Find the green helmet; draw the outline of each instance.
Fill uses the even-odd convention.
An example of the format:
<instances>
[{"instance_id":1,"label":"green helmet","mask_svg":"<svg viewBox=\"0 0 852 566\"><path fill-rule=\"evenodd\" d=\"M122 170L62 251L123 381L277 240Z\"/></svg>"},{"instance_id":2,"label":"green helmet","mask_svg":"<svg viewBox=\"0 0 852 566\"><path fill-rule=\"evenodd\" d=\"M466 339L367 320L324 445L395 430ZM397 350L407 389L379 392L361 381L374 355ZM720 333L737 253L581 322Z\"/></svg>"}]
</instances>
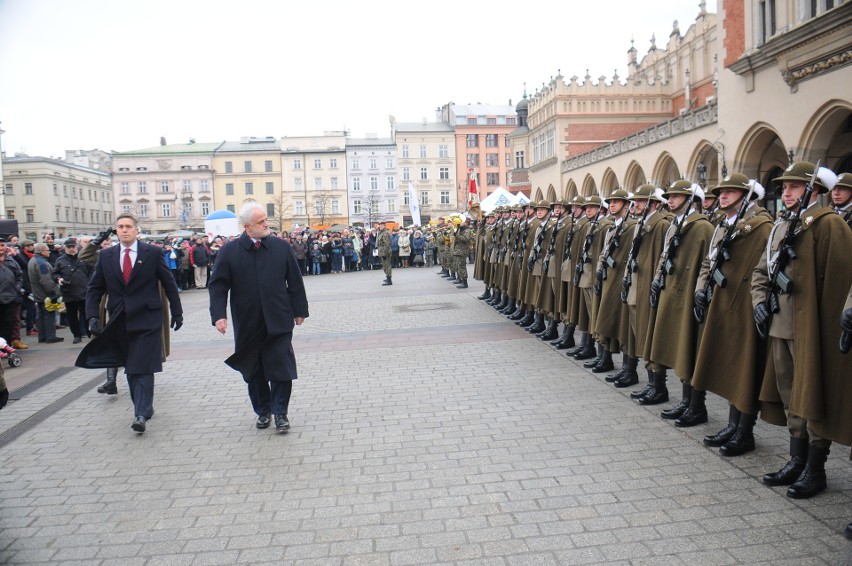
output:
<instances>
[{"instance_id":1,"label":"green helmet","mask_svg":"<svg viewBox=\"0 0 852 566\"><path fill-rule=\"evenodd\" d=\"M585 199L584 208L588 206L597 206L599 207L605 204L601 197L597 195L591 195Z\"/></svg>"},{"instance_id":2,"label":"green helmet","mask_svg":"<svg viewBox=\"0 0 852 566\"><path fill-rule=\"evenodd\" d=\"M574 206L582 206L585 202L584 196L578 195L571 199L571 205Z\"/></svg>"},{"instance_id":3,"label":"green helmet","mask_svg":"<svg viewBox=\"0 0 852 566\"><path fill-rule=\"evenodd\" d=\"M656 187L651 184L643 184L635 190L633 194L629 198L629 200L647 200L651 199L656 198L655 193Z\"/></svg>"},{"instance_id":4,"label":"green helmet","mask_svg":"<svg viewBox=\"0 0 852 566\"><path fill-rule=\"evenodd\" d=\"M852 189L852 173L843 173L839 175L835 187L840 187L850 189Z\"/></svg>"},{"instance_id":5,"label":"green helmet","mask_svg":"<svg viewBox=\"0 0 852 566\"><path fill-rule=\"evenodd\" d=\"M688 181L684 180L677 180L672 183L666 191L664 191L663 195L666 199L671 195L682 195L691 196L694 194L692 188L692 183Z\"/></svg>"},{"instance_id":6,"label":"green helmet","mask_svg":"<svg viewBox=\"0 0 852 566\"><path fill-rule=\"evenodd\" d=\"M777 183L776 190L780 192L783 185L783 181L794 181L809 182L814 178L814 186L821 193L825 193L831 190L834 186L837 180L837 176L827 168L821 167L815 178L814 177L814 172L816 165L810 162L803 161L790 164L782 175L772 180Z\"/></svg>"},{"instance_id":7,"label":"green helmet","mask_svg":"<svg viewBox=\"0 0 852 566\"><path fill-rule=\"evenodd\" d=\"M534 208L538 209L539 208L543 208L550 209L552 205L549 201L543 199L541 200L536 202L534 206Z\"/></svg>"},{"instance_id":8,"label":"green helmet","mask_svg":"<svg viewBox=\"0 0 852 566\"><path fill-rule=\"evenodd\" d=\"M629 201L629 195L627 191L623 189L619 188L612 192L606 200L610 202L614 200L618 200Z\"/></svg>"}]
</instances>

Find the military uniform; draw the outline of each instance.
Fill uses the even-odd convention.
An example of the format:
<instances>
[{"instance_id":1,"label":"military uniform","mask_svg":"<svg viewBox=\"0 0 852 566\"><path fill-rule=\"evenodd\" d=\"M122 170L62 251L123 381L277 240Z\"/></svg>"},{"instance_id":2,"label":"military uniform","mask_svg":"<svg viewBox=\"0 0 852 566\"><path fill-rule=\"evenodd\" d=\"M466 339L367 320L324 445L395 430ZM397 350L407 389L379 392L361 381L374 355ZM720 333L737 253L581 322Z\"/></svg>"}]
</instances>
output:
<instances>
[{"instance_id":1,"label":"military uniform","mask_svg":"<svg viewBox=\"0 0 852 566\"><path fill-rule=\"evenodd\" d=\"M540 288L536 303L536 307L544 314L546 323L545 329L537 334L538 338L544 341L550 341L559 338L558 327L560 320L556 307L556 297L561 281L561 277L559 273L559 262L557 252L559 235L566 222L567 217L565 213L568 203L564 200L552 202L551 218L544 238L543 257L541 264L542 271Z\"/></svg>"},{"instance_id":2,"label":"military uniform","mask_svg":"<svg viewBox=\"0 0 852 566\"><path fill-rule=\"evenodd\" d=\"M468 288L467 277L468 277L467 266L467 261L471 243L472 231L466 222L457 217L462 221L453 223L457 224L452 238L453 242L452 255L455 271L457 275L457 288Z\"/></svg>"},{"instance_id":3,"label":"military uniform","mask_svg":"<svg viewBox=\"0 0 852 566\"><path fill-rule=\"evenodd\" d=\"M850 228L852 228L852 173L841 173L832 191L833 208L843 219Z\"/></svg>"},{"instance_id":4,"label":"military uniform","mask_svg":"<svg viewBox=\"0 0 852 566\"><path fill-rule=\"evenodd\" d=\"M564 293L567 292L567 287L562 279L562 266L565 256L565 251L569 239L573 237L572 232L574 224L574 217L571 202L566 199L561 200L564 211L558 222L554 236L555 240L553 251L548 267L548 274L551 279L553 290L553 317L555 322L563 322L563 333L552 345L561 350L575 347L574 336L575 326L570 324L563 315L561 307Z\"/></svg>"},{"instance_id":5,"label":"military uniform","mask_svg":"<svg viewBox=\"0 0 852 566\"><path fill-rule=\"evenodd\" d=\"M381 258L383 270L386 277L382 285L392 285L392 275L391 260L392 256L391 245L391 237L386 227L383 224L376 241L376 249L377 247L379 257Z\"/></svg>"},{"instance_id":6,"label":"military uniform","mask_svg":"<svg viewBox=\"0 0 852 566\"><path fill-rule=\"evenodd\" d=\"M781 271L777 263L791 220L791 215L785 215L775 224L769 237L769 244L753 273L751 292L757 326L768 334L770 354L760 396L762 419L774 424L787 425L791 436L790 451L791 459L781 471L765 475L762 481L769 485L789 485L788 497L807 499L826 488L824 467L832 438L846 444L852 443L852 414L849 396L849 377L852 373L852 358L840 354L837 347L840 335L837 318L852 280L852 232L837 214L812 199L803 211L795 211L801 216L792 246L796 259L788 262ZM786 196L796 195L812 177L815 166L808 162L793 163L775 182L782 182ZM814 184L815 191L827 192L829 182L820 177ZM773 283L773 275L784 275L776 279L777 287Z\"/></svg>"},{"instance_id":7,"label":"military uniform","mask_svg":"<svg viewBox=\"0 0 852 566\"><path fill-rule=\"evenodd\" d=\"M536 216L534 221L535 227L532 238L528 240L528 246L531 246L527 252L527 259L525 264L526 272L525 302L534 313L533 323L525 327L528 332L536 334L545 330L544 312L538 303L543 277L543 262L551 236L551 229L555 222L551 222L550 217L551 203L542 199L535 204Z\"/></svg>"},{"instance_id":8,"label":"military uniform","mask_svg":"<svg viewBox=\"0 0 852 566\"><path fill-rule=\"evenodd\" d=\"M697 318L703 325L702 341L698 351L692 385L697 389L710 391L726 399L730 403L728 425L716 434L703 437L705 445L719 447L721 455L736 456L754 450L753 430L758 410L757 401L765 368L766 346L753 323L750 296L751 274L765 248L772 223L770 214L754 202L764 197L762 186L751 191L751 203L745 200L750 191L750 181L745 175L734 173L712 190L718 196L722 189L740 190L742 196L724 211L733 214L715 228L707 256L703 260L696 285L694 309ZM720 352L726 353L728 364L717 363Z\"/></svg>"},{"instance_id":9,"label":"military uniform","mask_svg":"<svg viewBox=\"0 0 852 566\"><path fill-rule=\"evenodd\" d=\"M571 217L570 229L566 234L563 244L560 266L560 291L557 296L557 309L565 324L573 330L577 328L577 322L579 294L573 284L574 267L582 246L582 241L580 235L584 225L589 221L583 214L582 206L585 202L585 198L578 195L571 199ZM588 333L582 333L580 344L566 352L567 356L572 357L580 351L588 350Z\"/></svg>"}]
</instances>

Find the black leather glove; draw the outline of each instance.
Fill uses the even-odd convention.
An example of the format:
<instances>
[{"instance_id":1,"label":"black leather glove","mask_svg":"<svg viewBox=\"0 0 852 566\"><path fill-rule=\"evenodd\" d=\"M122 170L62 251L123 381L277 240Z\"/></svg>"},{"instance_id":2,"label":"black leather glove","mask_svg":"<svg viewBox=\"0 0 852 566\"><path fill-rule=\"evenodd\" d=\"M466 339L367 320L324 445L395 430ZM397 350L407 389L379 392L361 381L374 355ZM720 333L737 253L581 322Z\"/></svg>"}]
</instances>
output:
<instances>
[{"instance_id":1,"label":"black leather glove","mask_svg":"<svg viewBox=\"0 0 852 566\"><path fill-rule=\"evenodd\" d=\"M180 315L171 317L171 322L170 326L172 330L177 331L183 326L183 319L182 315Z\"/></svg>"},{"instance_id":2,"label":"black leather glove","mask_svg":"<svg viewBox=\"0 0 852 566\"><path fill-rule=\"evenodd\" d=\"M602 269L598 269L595 276L597 281L601 282L604 281L604 270Z\"/></svg>"},{"instance_id":3,"label":"black leather glove","mask_svg":"<svg viewBox=\"0 0 852 566\"><path fill-rule=\"evenodd\" d=\"M650 303L652 307L656 309L658 307L660 296L662 289L662 285L659 279L654 279L651 285Z\"/></svg>"},{"instance_id":4,"label":"black leather glove","mask_svg":"<svg viewBox=\"0 0 852 566\"><path fill-rule=\"evenodd\" d=\"M694 295L694 307L693 311L696 320L699 324L703 323L706 315L706 311L708 307L707 295L703 289L698 289Z\"/></svg>"},{"instance_id":5,"label":"black leather glove","mask_svg":"<svg viewBox=\"0 0 852 566\"><path fill-rule=\"evenodd\" d=\"M107 239L114 233L113 227L106 230L101 232L100 232L96 238L89 243L97 247L98 247Z\"/></svg>"},{"instance_id":6,"label":"black leather glove","mask_svg":"<svg viewBox=\"0 0 852 566\"><path fill-rule=\"evenodd\" d=\"M593 284L593 292L594 292L596 296L600 296L602 293L602 285L599 281Z\"/></svg>"},{"instance_id":7,"label":"black leather glove","mask_svg":"<svg viewBox=\"0 0 852 566\"><path fill-rule=\"evenodd\" d=\"M1 409L6 406L7 403L9 398L9 394L8 389L4 388L0 393L0 409Z\"/></svg>"},{"instance_id":8,"label":"black leather glove","mask_svg":"<svg viewBox=\"0 0 852 566\"><path fill-rule=\"evenodd\" d=\"M771 315L765 303L759 303L754 310L754 319L758 332L762 338L766 338L769 330L768 326Z\"/></svg>"},{"instance_id":9,"label":"black leather glove","mask_svg":"<svg viewBox=\"0 0 852 566\"><path fill-rule=\"evenodd\" d=\"M101 323L99 318L94 317L89 319L88 324L88 328L92 335L98 336L102 334L103 330Z\"/></svg>"},{"instance_id":10,"label":"black leather glove","mask_svg":"<svg viewBox=\"0 0 852 566\"><path fill-rule=\"evenodd\" d=\"M622 288L620 296L621 300L623 304L627 304L628 302L629 291L631 286L631 282L625 277L622 281L621 286Z\"/></svg>"}]
</instances>

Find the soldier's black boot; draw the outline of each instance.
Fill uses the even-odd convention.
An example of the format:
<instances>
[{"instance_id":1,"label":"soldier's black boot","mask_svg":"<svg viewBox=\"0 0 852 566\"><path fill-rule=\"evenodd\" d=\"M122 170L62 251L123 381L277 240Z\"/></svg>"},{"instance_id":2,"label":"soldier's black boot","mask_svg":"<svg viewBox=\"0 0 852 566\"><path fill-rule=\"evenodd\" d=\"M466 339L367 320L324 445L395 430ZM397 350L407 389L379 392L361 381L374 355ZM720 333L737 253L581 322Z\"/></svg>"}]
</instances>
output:
<instances>
[{"instance_id":1,"label":"soldier's black boot","mask_svg":"<svg viewBox=\"0 0 852 566\"><path fill-rule=\"evenodd\" d=\"M708 435L703 438L703 443L708 446L715 447L719 447L724 445L733 437L737 430L741 414L734 405L729 405L729 420L727 426L717 433L713 435Z\"/></svg>"},{"instance_id":2,"label":"soldier's black boot","mask_svg":"<svg viewBox=\"0 0 852 566\"><path fill-rule=\"evenodd\" d=\"M724 456L731 457L742 455L755 449L755 441L753 431L757 416L753 415L739 413L737 428L730 440L720 447L720 454Z\"/></svg>"},{"instance_id":3,"label":"soldier's black boot","mask_svg":"<svg viewBox=\"0 0 852 566\"><path fill-rule=\"evenodd\" d=\"M661 411L660 417L664 419L671 420L680 418L689 407L692 393L692 389L691 385L687 383L682 383L682 398L680 402L672 408Z\"/></svg>"},{"instance_id":4,"label":"soldier's black boot","mask_svg":"<svg viewBox=\"0 0 852 566\"><path fill-rule=\"evenodd\" d=\"M536 313L532 324L525 327L526 331L532 334L535 334L544 330L545 326L543 313Z\"/></svg>"},{"instance_id":5,"label":"soldier's black boot","mask_svg":"<svg viewBox=\"0 0 852 566\"><path fill-rule=\"evenodd\" d=\"M106 381L96 389L99 394L107 394L112 395L117 394L117 389L116 380L118 368L107 368Z\"/></svg>"},{"instance_id":6,"label":"soldier's black boot","mask_svg":"<svg viewBox=\"0 0 852 566\"><path fill-rule=\"evenodd\" d=\"M450 272L449 282L452 284L458 284L460 281L459 277L458 279L458 274L454 272Z\"/></svg>"},{"instance_id":7,"label":"soldier's black boot","mask_svg":"<svg viewBox=\"0 0 852 566\"><path fill-rule=\"evenodd\" d=\"M642 389L638 391L635 391L630 394L631 399L637 400L644 396L653 390L655 386L655 381L654 372L650 368L646 368L647 373L648 377L648 382L646 386Z\"/></svg>"},{"instance_id":8,"label":"soldier's black boot","mask_svg":"<svg viewBox=\"0 0 852 566\"><path fill-rule=\"evenodd\" d=\"M558 328L558 322L552 317L548 319L547 325L544 331L538 334L539 339L543 341L551 341L559 337L557 326Z\"/></svg>"},{"instance_id":9,"label":"soldier's black boot","mask_svg":"<svg viewBox=\"0 0 852 566\"><path fill-rule=\"evenodd\" d=\"M826 448L820 448L813 445L809 445L808 450L807 462L803 471L799 477L787 490L787 497L797 499L804 499L812 497L825 490L827 486L825 468L825 464L830 451Z\"/></svg>"},{"instance_id":10,"label":"soldier's black boot","mask_svg":"<svg viewBox=\"0 0 852 566\"><path fill-rule=\"evenodd\" d=\"M385 277L387 278L383 281L382 286L388 286L392 285L392 278L390 277Z\"/></svg>"},{"instance_id":11,"label":"soldier's black boot","mask_svg":"<svg viewBox=\"0 0 852 566\"><path fill-rule=\"evenodd\" d=\"M603 345L596 341L593 341L593 346L596 352L595 357L586 362L584 362L583 367L589 369L590 369L597 365L603 355Z\"/></svg>"},{"instance_id":12,"label":"soldier's black boot","mask_svg":"<svg viewBox=\"0 0 852 566\"><path fill-rule=\"evenodd\" d=\"M605 381L609 383L613 383L622 377L627 371L629 357L626 353L622 353L622 365L616 373L609 375L605 377Z\"/></svg>"},{"instance_id":13,"label":"soldier's black boot","mask_svg":"<svg viewBox=\"0 0 852 566\"><path fill-rule=\"evenodd\" d=\"M592 358L596 355L595 345L595 341L591 337L590 333L586 333L588 339L584 348L578 351L573 354L574 359L579 361L582 360L586 360Z\"/></svg>"},{"instance_id":14,"label":"soldier's black boot","mask_svg":"<svg viewBox=\"0 0 852 566\"><path fill-rule=\"evenodd\" d=\"M491 289L488 287L486 287L484 292L479 296L476 298L480 300L485 300L490 299L492 295L491 293Z\"/></svg>"},{"instance_id":15,"label":"soldier's black boot","mask_svg":"<svg viewBox=\"0 0 852 566\"><path fill-rule=\"evenodd\" d=\"M581 332L579 344L575 348L569 349L565 356L572 357L578 352L586 348L588 342L590 338L588 332Z\"/></svg>"},{"instance_id":16,"label":"soldier's black boot","mask_svg":"<svg viewBox=\"0 0 852 566\"><path fill-rule=\"evenodd\" d=\"M563 324L563 328L562 333L558 335L556 339L550 341L550 345L555 347L559 345L565 338L566 333L568 328L568 324ZM558 329L558 322L556 322L557 331Z\"/></svg>"},{"instance_id":17,"label":"soldier's black boot","mask_svg":"<svg viewBox=\"0 0 852 566\"><path fill-rule=\"evenodd\" d=\"M462 279L460 283L457 285L456 286L457 288L462 289L468 288L468 286L467 279Z\"/></svg>"},{"instance_id":18,"label":"soldier's black boot","mask_svg":"<svg viewBox=\"0 0 852 566\"><path fill-rule=\"evenodd\" d=\"M499 291L495 290L489 298L484 299L485 303L494 306L498 304L503 299L503 294Z\"/></svg>"},{"instance_id":19,"label":"soldier's black boot","mask_svg":"<svg viewBox=\"0 0 852 566\"><path fill-rule=\"evenodd\" d=\"M681 428L694 426L708 422L708 417L705 403L706 395L706 390L697 390L693 389L690 400L689 408L674 422L675 426Z\"/></svg>"},{"instance_id":20,"label":"soldier's black boot","mask_svg":"<svg viewBox=\"0 0 852 566\"><path fill-rule=\"evenodd\" d=\"M522 303L518 300L516 310L507 316L510 320L517 321L521 320L526 314L525 310Z\"/></svg>"},{"instance_id":21,"label":"soldier's black boot","mask_svg":"<svg viewBox=\"0 0 852 566\"><path fill-rule=\"evenodd\" d=\"M638 384L638 375L637 370L639 361L639 357L632 357L628 359L627 371L621 377L612 384L617 388L623 388Z\"/></svg>"},{"instance_id":22,"label":"soldier's black boot","mask_svg":"<svg viewBox=\"0 0 852 566\"><path fill-rule=\"evenodd\" d=\"M638 401L640 405L655 405L669 401L669 395L666 383L667 376L665 370L653 373L653 388L644 396L639 398Z\"/></svg>"},{"instance_id":23,"label":"soldier's black boot","mask_svg":"<svg viewBox=\"0 0 852 566\"><path fill-rule=\"evenodd\" d=\"M803 439L790 437L790 459L781 470L763 476L762 481L765 485L774 486L791 485L796 482L802 473L805 467L809 452L809 444L807 438Z\"/></svg>"},{"instance_id":24,"label":"soldier's black boot","mask_svg":"<svg viewBox=\"0 0 852 566\"><path fill-rule=\"evenodd\" d=\"M515 298L509 298L507 297L506 301L506 305L502 308L498 309L498 312L507 316L513 313L517 307Z\"/></svg>"},{"instance_id":25,"label":"soldier's black boot","mask_svg":"<svg viewBox=\"0 0 852 566\"><path fill-rule=\"evenodd\" d=\"M557 350L563 350L570 349L575 347L574 333L576 325L564 323L564 329L563 336L561 337L559 342L555 345Z\"/></svg>"},{"instance_id":26,"label":"soldier's black boot","mask_svg":"<svg viewBox=\"0 0 852 566\"><path fill-rule=\"evenodd\" d=\"M592 370L593 373L601 373L613 370L614 366L611 353L604 347L602 356L598 364L593 367Z\"/></svg>"},{"instance_id":27,"label":"soldier's black boot","mask_svg":"<svg viewBox=\"0 0 852 566\"><path fill-rule=\"evenodd\" d=\"M446 269L442 269L441 272L437 273L443 278L449 278L450 276L450 274L448 270Z\"/></svg>"},{"instance_id":28,"label":"soldier's black boot","mask_svg":"<svg viewBox=\"0 0 852 566\"><path fill-rule=\"evenodd\" d=\"M522 327L526 327L530 325L534 320L535 314L533 309L528 309L530 310L526 310L524 316L521 318L516 320L515 324Z\"/></svg>"},{"instance_id":29,"label":"soldier's black boot","mask_svg":"<svg viewBox=\"0 0 852 566\"><path fill-rule=\"evenodd\" d=\"M507 309L510 303L510 299L506 293L503 293L501 299L494 305L495 309L499 312L503 312L504 309Z\"/></svg>"}]
</instances>

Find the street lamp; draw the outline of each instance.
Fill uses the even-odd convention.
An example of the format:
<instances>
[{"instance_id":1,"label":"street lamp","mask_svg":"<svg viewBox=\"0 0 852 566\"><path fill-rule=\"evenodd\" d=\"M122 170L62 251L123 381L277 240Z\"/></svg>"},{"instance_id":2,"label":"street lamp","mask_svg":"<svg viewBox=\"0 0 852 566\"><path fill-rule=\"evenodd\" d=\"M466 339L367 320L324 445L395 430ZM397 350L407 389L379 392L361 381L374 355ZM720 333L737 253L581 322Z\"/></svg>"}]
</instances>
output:
<instances>
[{"instance_id":1,"label":"street lamp","mask_svg":"<svg viewBox=\"0 0 852 566\"><path fill-rule=\"evenodd\" d=\"M697 167L698 175L698 182L702 189L706 188L707 172L707 166L703 163L699 163Z\"/></svg>"}]
</instances>

